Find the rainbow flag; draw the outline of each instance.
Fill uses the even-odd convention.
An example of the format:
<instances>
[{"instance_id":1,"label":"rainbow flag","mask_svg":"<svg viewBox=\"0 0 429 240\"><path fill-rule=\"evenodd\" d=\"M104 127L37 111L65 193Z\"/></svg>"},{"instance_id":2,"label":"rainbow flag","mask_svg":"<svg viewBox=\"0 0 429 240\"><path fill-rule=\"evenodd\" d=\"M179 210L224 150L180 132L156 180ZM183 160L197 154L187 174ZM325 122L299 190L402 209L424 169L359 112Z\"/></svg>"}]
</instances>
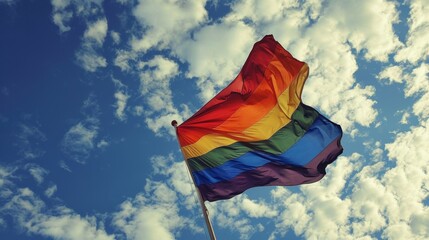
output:
<instances>
[{"instance_id":1,"label":"rainbow flag","mask_svg":"<svg viewBox=\"0 0 429 240\"><path fill-rule=\"evenodd\" d=\"M272 35L268 35L255 44L238 76L226 87L190 118L177 127L177 134L181 148L189 167L195 183L205 201L213 201L230 198L256 186L288 186L314 182L320 180L325 174L325 168L341 154L343 149L340 143L342 135L341 127L327 119L314 109L302 103L301 95L309 70L307 64L296 59L277 42Z\"/></svg>"}]
</instances>

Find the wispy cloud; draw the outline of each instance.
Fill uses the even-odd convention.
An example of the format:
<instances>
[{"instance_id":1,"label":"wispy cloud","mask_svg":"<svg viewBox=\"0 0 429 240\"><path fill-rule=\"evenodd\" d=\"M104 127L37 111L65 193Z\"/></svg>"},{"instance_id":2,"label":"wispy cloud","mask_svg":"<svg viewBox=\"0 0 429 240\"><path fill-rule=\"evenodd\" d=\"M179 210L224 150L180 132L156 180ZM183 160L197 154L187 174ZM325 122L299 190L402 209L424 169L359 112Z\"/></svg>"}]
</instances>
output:
<instances>
[{"instance_id":1,"label":"wispy cloud","mask_svg":"<svg viewBox=\"0 0 429 240\"><path fill-rule=\"evenodd\" d=\"M13 174L16 170L16 168L9 167L4 165L0 164L0 198L7 198L12 194L12 190L9 188L13 187L14 183L13 185L12 179L14 178Z\"/></svg>"},{"instance_id":2,"label":"wispy cloud","mask_svg":"<svg viewBox=\"0 0 429 240\"><path fill-rule=\"evenodd\" d=\"M99 148L104 149L110 145L110 144L107 140L104 139L100 140L97 144L97 148Z\"/></svg>"},{"instance_id":3,"label":"wispy cloud","mask_svg":"<svg viewBox=\"0 0 429 240\"><path fill-rule=\"evenodd\" d=\"M103 10L102 6L103 0L51 0L52 8L53 12L52 13L52 19L55 25L59 26L60 34L68 31L72 28L68 25L72 18L76 16L81 17L84 19L92 15L96 15L101 14Z\"/></svg>"},{"instance_id":4,"label":"wispy cloud","mask_svg":"<svg viewBox=\"0 0 429 240\"><path fill-rule=\"evenodd\" d=\"M44 191L45 197L46 195L49 199L50 198L56 193L57 189L57 185L53 184Z\"/></svg>"},{"instance_id":5,"label":"wispy cloud","mask_svg":"<svg viewBox=\"0 0 429 240\"><path fill-rule=\"evenodd\" d=\"M44 181L44 177L49 173L49 171L38 165L33 163L27 163L24 168L31 174L38 184L40 184Z\"/></svg>"},{"instance_id":6,"label":"wispy cloud","mask_svg":"<svg viewBox=\"0 0 429 240\"><path fill-rule=\"evenodd\" d=\"M34 159L42 157L46 153L43 147L43 143L47 141L47 137L38 127L24 124L19 124L19 131L17 135L17 140L18 140L16 144L19 149L20 156L26 159Z\"/></svg>"},{"instance_id":7,"label":"wispy cloud","mask_svg":"<svg viewBox=\"0 0 429 240\"><path fill-rule=\"evenodd\" d=\"M83 123L79 122L68 130L64 137L63 142L64 151L76 161L80 163L85 163L87 158L89 157L91 151L94 147L94 143L98 133L98 127L92 126L85 126Z\"/></svg>"},{"instance_id":8,"label":"wispy cloud","mask_svg":"<svg viewBox=\"0 0 429 240\"><path fill-rule=\"evenodd\" d=\"M70 157L77 162L84 164L89 156L91 152L96 146L96 139L98 135L99 127L99 107L94 95L90 95L84 102L81 111L84 116L84 120L81 121L72 126L65 134L62 143L62 147L64 152Z\"/></svg>"},{"instance_id":9,"label":"wispy cloud","mask_svg":"<svg viewBox=\"0 0 429 240\"><path fill-rule=\"evenodd\" d=\"M11 5L17 2L19 0L0 0L0 4L6 4Z\"/></svg>"}]
</instances>

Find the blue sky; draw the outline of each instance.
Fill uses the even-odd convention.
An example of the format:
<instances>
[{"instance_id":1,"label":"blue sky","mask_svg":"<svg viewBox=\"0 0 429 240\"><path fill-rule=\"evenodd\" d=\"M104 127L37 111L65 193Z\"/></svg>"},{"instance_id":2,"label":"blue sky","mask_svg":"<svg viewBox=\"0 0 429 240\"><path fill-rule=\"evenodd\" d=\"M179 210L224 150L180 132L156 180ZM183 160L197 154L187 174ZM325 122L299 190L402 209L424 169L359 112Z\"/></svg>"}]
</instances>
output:
<instances>
[{"instance_id":1,"label":"blue sky","mask_svg":"<svg viewBox=\"0 0 429 240\"><path fill-rule=\"evenodd\" d=\"M316 108L344 128L344 154L327 169L328 175L320 182L304 186L255 188L229 200L207 203L218 239L429 239L429 63L429 30L428 1L342 0L192 1L158 0L56 0L46 1L0 0L0 239L207 239L204 222L170 122L174 119L182 122L231 81L240 70L253 44L267 34L271 34L296 57L310 65L310 76L304 88L303 102Z\"/></svg>"}]
</instances>

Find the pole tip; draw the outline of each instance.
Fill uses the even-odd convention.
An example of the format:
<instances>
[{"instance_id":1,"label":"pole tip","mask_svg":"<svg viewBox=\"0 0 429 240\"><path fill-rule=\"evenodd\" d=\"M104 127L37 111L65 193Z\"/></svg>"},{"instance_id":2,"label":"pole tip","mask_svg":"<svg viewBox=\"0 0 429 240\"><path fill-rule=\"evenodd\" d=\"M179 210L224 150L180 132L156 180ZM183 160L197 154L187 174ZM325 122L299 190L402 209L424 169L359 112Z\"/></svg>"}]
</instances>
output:
<instances>
[{"instance_id":1,"label":"pole tip","mask_svg":"<svg viewBox=\"0 0 429 240\"><path fill-rule=\"evenodd\" d=\"M175 120L174 119L171 123L171 124L173 127L177 127L177 121Z\"/></svg>"}]
</instances>

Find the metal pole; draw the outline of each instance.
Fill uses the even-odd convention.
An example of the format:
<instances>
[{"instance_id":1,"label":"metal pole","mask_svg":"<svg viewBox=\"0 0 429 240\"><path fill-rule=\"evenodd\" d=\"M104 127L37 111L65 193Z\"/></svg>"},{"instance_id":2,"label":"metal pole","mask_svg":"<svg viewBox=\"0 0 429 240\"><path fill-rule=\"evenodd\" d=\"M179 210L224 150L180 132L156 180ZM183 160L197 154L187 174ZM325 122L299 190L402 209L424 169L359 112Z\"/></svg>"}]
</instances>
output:
<instances>
[{"instance_id":1,"label":"metal pole","mask_svg":"<svg viewBox=\"0 0 429 240\"><path fill-rule=\"evenodd\" d=\"M192 181L195 187L198 197L201 208L204 218L210 237L211 240L216 240L216 238L211 222L209 218L209 214L208 210L205 205L200 192L198 188L195 183L195 181L192 174L190 169L189 164L182 151L181 149L182 155L183 157L187 167L189 174L191 175ZM175 120L174 119L171 123L172 126L175 127L176 133L176 138L179 144L179 148L180 147L180 143L178 139L177 132L177 121Z\"/></svg>"}]
</instances>

